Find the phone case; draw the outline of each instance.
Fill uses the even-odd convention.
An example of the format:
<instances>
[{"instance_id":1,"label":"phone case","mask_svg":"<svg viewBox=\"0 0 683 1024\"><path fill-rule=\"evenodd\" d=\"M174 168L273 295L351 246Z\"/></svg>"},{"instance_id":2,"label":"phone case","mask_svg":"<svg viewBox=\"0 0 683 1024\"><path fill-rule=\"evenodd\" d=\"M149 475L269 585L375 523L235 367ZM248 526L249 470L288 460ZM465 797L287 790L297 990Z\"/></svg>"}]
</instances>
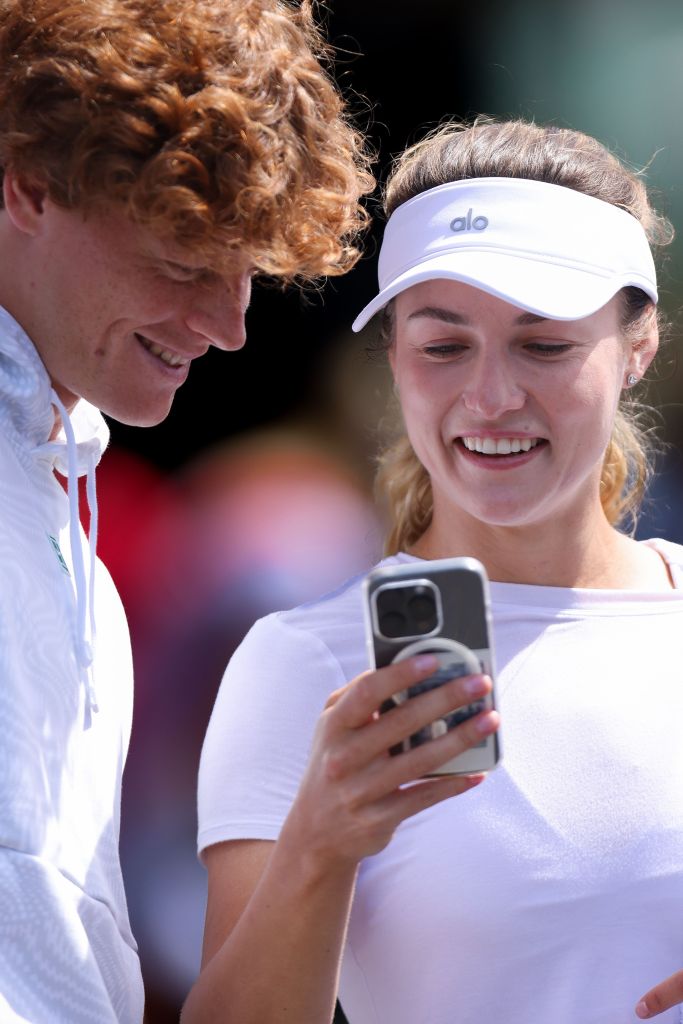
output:
<instances>
[{"instance_id":1,"label":"phone case","mask_svg":"<svg viewBox=\"0 0 683 1024\"><path fill-rule=\"evenodd\" d=\"M390 753L397 754L434 738L486 707L495 707L495 681L488 580L483 566L474 558L443 559L381 567L372 571L364 581L363 587L366 636L370 666L378 668L420 653L435 653L439 661L439 670L418 685L396 694L380 711L385 711L401 702L457 676L485 672L494 680L494 691L484 699L457 710L411 736ZM432 775L469 773L492 770L498 762L501 754L499 735L495 733L434 771Z\"/></svg>"}]
</instances>

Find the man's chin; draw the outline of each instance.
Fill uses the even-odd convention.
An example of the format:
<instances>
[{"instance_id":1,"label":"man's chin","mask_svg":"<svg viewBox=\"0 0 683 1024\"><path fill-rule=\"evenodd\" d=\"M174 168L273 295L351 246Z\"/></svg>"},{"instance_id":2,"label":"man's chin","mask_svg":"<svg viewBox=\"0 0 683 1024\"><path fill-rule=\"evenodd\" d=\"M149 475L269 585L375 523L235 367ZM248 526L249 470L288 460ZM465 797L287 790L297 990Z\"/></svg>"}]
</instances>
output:
<instances>
[{"instance_id":1,"label":"man's chin","mask_svg":"<svg viewBox=\"0 0 683 1024\"><path fill-rule=\"evenodd\" d=\"M100 410L107 418L112 419L125 426L138 427L152 427L160 424L166 419L170 411L172 403L162 406L132 409L127 407L122 407L113 403L109 406L101 405Z\"/></svg>"}]
</instances>

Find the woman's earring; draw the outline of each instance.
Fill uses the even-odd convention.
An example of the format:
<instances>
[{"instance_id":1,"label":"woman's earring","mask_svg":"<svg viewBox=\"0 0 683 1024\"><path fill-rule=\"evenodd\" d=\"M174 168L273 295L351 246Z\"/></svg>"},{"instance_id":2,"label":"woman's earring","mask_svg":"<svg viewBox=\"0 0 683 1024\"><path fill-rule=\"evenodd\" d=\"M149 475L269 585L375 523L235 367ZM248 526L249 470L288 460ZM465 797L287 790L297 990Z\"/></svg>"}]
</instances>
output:
<instances>
[{"instance_id":1,"label":"woman's earring","mask_svg":"<svg viewBox=\"0 0 683 1024\"><path fill-rule=\"evenodd\" d=\"M628 387L632 387L638 382L639 378L635 374L631 373L627 376L626 383Z\"/></svg>"}]
</instances>

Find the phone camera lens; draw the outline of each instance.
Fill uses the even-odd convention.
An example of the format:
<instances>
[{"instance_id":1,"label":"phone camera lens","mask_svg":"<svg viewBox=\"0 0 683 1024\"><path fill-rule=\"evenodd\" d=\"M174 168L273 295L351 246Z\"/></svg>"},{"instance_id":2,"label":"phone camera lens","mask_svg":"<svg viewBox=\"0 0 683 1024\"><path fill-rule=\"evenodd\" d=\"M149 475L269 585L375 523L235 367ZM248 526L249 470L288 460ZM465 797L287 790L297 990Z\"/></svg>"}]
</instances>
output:
<instances>
[{"instance_id":1,"label":"phone camera lens","mask_svg":"<svg viewBox=\"0 0 683 1024\"><path fill-rule=\"evenodd\" d=\"M398 612L401 615L404 604L405 596L403 588L395 588L390 587L381 590L378 596L378 605L382 613Z\"/></svg>"},{"instance_id":2,"label":"phone camera lens","mask_svg":"<svg viewBox=\"0 0 683 1024\"><path fill-rule=\"evenodd\" d=\"M389 638L396 638L405 634L405 616L399 612L395 611L387 611L382 614L380 618L380 628L383 635Z\"/></svg>"},{"instance_id":3,"label":"phone camera lens","mask_svg":"<svg viewBox=\"0 0 683 1024\"><path fill-rule=\"evenodd\" d=\"M435 600L433 594L426 587L420 587L415 589L408 602L408 610L417 632L423 634L431 632L437 627L437 612Z\"/></svg>"}]
</instances>

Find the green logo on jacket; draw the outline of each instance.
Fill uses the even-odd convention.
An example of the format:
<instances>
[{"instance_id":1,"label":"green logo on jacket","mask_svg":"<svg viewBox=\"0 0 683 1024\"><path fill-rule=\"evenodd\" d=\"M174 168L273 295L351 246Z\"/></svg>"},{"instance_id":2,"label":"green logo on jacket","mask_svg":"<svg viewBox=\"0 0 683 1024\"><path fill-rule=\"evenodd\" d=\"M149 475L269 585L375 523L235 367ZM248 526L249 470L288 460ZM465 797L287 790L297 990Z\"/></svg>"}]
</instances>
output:
<instances>
[{"instance_id":1,"label":"green logo on jacket","mask_svg":"<svg viewBox=\"0 0 683 1024\"><path fill-rule=\"evenodd\" d=\"M69 569L61 551L58 541L54 536L47 534L48 538L64 573L70 575Z\"/></svg>"}]
</instances>

